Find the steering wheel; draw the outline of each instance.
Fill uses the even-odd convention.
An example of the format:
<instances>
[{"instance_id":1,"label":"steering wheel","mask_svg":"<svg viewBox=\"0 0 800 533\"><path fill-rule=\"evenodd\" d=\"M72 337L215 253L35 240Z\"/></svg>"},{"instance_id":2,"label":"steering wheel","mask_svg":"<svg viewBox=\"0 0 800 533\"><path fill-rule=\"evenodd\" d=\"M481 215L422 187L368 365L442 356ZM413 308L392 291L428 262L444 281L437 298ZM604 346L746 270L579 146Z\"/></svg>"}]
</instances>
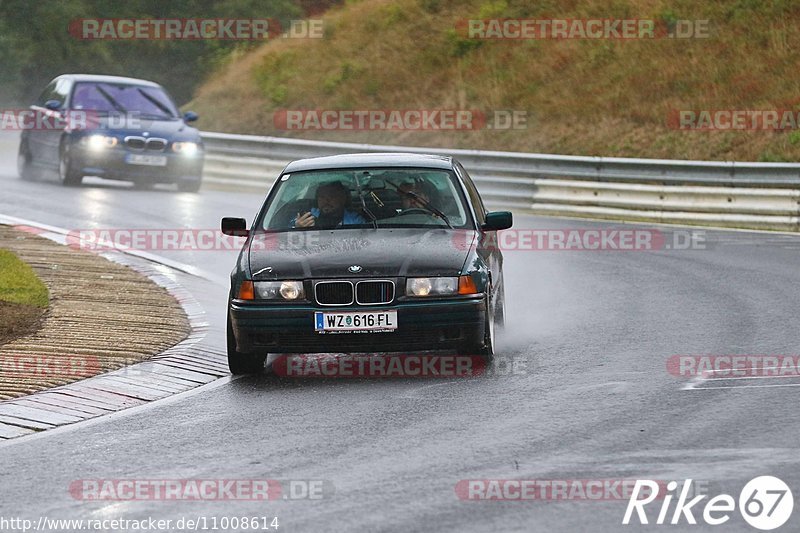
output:
<instances>
[{"instance_id":1,"label":"steering wheel","mask_svg":"<svg viewBox=\"0 0 800 533\"><path fill-rule=\"evenodd\" d=\"M415 215L422 214L434 217L436 217L436 215L429 211L425 209L419 208L411 208L403 210L400 214L400 216L411 215Z\"/></svg>"}]
</instances>

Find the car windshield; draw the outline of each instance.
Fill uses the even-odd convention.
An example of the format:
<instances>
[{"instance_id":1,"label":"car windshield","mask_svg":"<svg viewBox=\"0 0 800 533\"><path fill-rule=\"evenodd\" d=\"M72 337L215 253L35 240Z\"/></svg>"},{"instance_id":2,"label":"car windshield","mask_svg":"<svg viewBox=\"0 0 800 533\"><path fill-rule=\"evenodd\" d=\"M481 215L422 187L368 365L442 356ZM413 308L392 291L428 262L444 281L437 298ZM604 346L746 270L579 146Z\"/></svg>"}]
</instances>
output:
<instances>
[{"instance_id":1,"label":"car windshield","mask_svg":"<svg viewBox=\"0 0 800 533\"><path fill-rule=\"evenodd\" d=\"M161 88L149 86L83 82L76 84L72 99L71 108L78 110L89 110L104 113L136 113L143 118L158 119L178 119L178 112L171 100Z\"/></svg>"},{"instance_id":2,"label":"car windshield","mask_svg":"<svg viewBox=\"0 0 800 533\"><path fill-rule=\"evenodd\" d=\"M385 168L381 169L355 169L296 172L282 175L257 228L266 231L289 231L309 229L344 229L356 227L395 228L435 227L452 228L466 228L470 220L456 177L449 171L418 168Z\"/></svg>"}]
</instances>

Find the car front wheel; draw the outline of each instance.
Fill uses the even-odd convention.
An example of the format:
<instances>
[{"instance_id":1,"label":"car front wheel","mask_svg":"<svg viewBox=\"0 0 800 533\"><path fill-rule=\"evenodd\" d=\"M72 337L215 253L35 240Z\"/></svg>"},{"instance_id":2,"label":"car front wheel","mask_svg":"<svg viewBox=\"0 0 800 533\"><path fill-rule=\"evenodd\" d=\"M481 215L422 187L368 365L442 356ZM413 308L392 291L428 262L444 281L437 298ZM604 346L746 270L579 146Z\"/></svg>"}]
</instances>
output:
<instances>
[{"instance_id":1,"label":"car front wheel","mask_svg":"<svg viewBox=\"0 0 800 533\"><path fill-rule=\"evenodd\" d=\"M255 354L239 352L236 348L236 343L231 322L230 315L227 320L227 351L228 363L231 374L236 375L255 374L259 374L263 372L267 354Z\"/></svg>"},{"instance_id":2,"label":"car front wheel","mask_svg":"<svg viewBox=\"0 0 800 533\"><path fill-rule=\"evenodd\" d=\"M495 336L497 328L503 325L498 323L498 318L490 304L490 299L487 294L486 301L486 310L484 328L484 337L482 342L470 345L463 346L459 352L463 355L478 356L484 359L487 363L493 361L495 350Z\"/></svg>"},{"instance_id":3,"label":"car front wheel","mask_svg":"<svg viewBox=\"0 0 800 533\"><path fill-rule=\"evenodd\" d=\"M74 169L68 147L63 147L59 159L59 177L63 186L78 186L81 184L83 176Z\"/></svg>"},{"instance_id":4,"label":"car front wheel","mask_svg":"<svg viewBox=\"0 0 800 533\"><path fill-rule=\"evenodd\" d=\"M32 157L28 148L26 141L22 141L19 149L17 163L17 168L19 177L24 180L31 180L34 176L32 165Z\"/></svg>"}]
</instances>

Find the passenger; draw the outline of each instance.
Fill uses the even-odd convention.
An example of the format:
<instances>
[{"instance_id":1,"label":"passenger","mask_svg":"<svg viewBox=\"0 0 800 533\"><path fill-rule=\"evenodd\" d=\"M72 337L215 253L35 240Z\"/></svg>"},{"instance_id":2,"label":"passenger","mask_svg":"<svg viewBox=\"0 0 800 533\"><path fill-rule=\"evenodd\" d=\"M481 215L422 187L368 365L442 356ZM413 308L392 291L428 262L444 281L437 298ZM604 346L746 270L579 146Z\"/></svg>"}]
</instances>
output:
<instances>
[{"instance_id":1,"label":"passenger","mask_svg":"<svg viewBox=\"0 0 800 533\"><path fill-rule=\"evenodd\" d=\"M426 209L425 202L427 202L435 207L435 200L437 196L435 187L426 180L418 180L401 184L398 189L401 195L402 206L403 210L414 209Z\"/></svg>"}]
</instances>

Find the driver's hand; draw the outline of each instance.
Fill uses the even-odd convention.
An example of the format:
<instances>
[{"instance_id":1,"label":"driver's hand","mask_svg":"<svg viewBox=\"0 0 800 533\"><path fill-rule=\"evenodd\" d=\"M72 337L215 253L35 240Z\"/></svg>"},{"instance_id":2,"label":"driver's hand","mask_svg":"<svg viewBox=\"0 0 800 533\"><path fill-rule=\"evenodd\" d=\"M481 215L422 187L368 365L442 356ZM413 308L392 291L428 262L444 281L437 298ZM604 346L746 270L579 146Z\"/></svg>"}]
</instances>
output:
<instances>
[{"instance_id":1,"label":"driver's hand","mask_svg":"<svg viewBox=\"0 0 800 533\"><path fill-rule=\"evenodd\" d=\"M302 214L298 213L295 223L295 227L299 227L303 228L308 227L313 227L315 224L315 217L309 212Z\"/></svg>"}]
</instances>

